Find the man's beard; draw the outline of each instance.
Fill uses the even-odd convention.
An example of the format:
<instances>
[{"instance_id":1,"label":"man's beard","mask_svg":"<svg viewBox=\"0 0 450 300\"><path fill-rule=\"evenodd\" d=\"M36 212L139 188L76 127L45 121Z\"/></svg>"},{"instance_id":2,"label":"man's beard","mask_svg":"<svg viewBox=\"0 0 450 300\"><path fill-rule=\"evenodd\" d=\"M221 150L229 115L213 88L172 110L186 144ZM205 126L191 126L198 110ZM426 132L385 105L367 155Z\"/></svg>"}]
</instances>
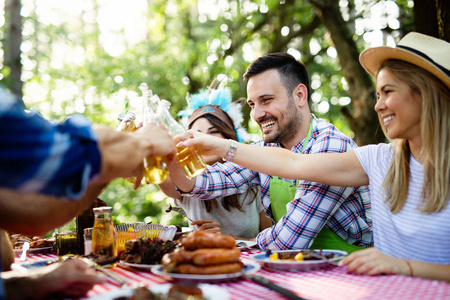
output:
<instances>
[{"instance_id":1,"label":"man's beard","mask_svg":"<svg viewBox=\"0 0 450 300\"><path fill-rule=\"evenodd\" d=\"M276 120L276 132L272 132L268 135L263 135L263 141L266 143L278 143L282 145L291 142L295 137L303 121L303 118L301 114L299 114L297 109L291 109L291 110L287 108L285 111L286 114L283 118L285 124L280 124L278 118Z\"/></svg>"}]
</instances>

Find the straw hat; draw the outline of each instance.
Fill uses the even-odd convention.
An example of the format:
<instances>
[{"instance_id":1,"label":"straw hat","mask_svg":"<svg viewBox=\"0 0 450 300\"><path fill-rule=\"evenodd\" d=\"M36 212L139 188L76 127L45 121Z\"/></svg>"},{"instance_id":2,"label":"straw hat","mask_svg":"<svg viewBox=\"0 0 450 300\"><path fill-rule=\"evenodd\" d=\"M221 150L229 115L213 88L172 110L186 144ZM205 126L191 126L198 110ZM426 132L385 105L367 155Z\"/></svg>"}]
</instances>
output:
<instances>
[{"instance_id":1,"label":"straw hat","mask_svg":"<svg viewBox=\"0 0 450 300\"><path fill-rule=\"evenodd\" d=\"M401 39L396 48L393 48L385 46L370 48L362 52L359 59L361 64L368 72L374 76L384 62L389 59L395 59L405 61L420 67L428 71L433 74L438 78L448 87L450 87L450 43L443 40L439 39L415 32L411 32Z\"/></svg>"}]
</instances>

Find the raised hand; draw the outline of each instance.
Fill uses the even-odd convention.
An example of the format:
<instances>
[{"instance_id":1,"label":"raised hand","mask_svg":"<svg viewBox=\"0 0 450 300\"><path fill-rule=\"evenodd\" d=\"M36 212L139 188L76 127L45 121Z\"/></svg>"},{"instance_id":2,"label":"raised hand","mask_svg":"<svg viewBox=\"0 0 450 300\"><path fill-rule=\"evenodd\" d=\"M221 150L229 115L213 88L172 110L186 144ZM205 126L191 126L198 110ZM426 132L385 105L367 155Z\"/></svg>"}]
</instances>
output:
<instances>
[{"instance_id":1,"label":"raised hand","mask_svg":"<svg viewBox=\"0 0 450 300\"><path fill-rule=\"evenodd\" d=\"M181 142L185 146L189 147L195 145L201 155L217 155L221 157L225 157L230 144L229 140L202 133L194 130L188 130L186 133L179 135L174 138L177 143Z\"/></svg>"}]
</instances>

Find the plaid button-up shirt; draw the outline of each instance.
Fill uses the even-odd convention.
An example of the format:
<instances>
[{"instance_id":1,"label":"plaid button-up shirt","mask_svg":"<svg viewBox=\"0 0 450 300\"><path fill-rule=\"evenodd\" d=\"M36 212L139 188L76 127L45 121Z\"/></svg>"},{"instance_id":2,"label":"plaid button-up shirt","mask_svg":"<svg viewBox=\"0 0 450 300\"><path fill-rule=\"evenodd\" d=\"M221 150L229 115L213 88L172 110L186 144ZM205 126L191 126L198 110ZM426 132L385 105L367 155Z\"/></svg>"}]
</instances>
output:
<instances>
[{"instance_id":1,"label":"plaid button-up shirt","mask_svg":"<svg viewBox=\"0 0 450 300\"><path fill-rule=\"evenodd\" d=\"M307 249L324 225L333 231L345 241L358 246L367 247L373 245L372 222L368 186L358 187L344 187L332 186L300 180L296 189L295 198L287 204L287 214L278 221L275 225L260 232L257 237L257 243L261 249L283 250L288 249ZM248 188L259 185L261 189L261 200L266 210L266 215L272 219L269 185L272 176L256 172L233 163L227 162L222 164L218 163L210 167L202 174L197 177L194 189L190 193L182 194L201 199L212 199L245 192ZM303 153L344 152L357 147L356 143L331 124L313 116L313 129ZM301 141L290 150L299 154L305 141ZM260 146L280 147L280 144L268 144L260 141L253 144ZM296 180L280 179L296 185ZM270 163L270 157L267 161L261 163Z\"/></svg>"},{"instance_id":2,"label":"plaid button-up shirt","mask_svg":"<svg viewBox=\"0 0 450 300\"><path fill-rule=\"evenodd\" d=\"M88 182L100 172L101 160L100 153L98 148L96 135L87 119L79 115L69 118L62 124L55 124L46 120L36 113L32 112L26 112L13 96L0 89L0 118L2 126L0 128L0 187L12 188L27 192L34 192L57 196L69 199L76 199L82 195L87 186Z\"/></svg>"}]
</instances>

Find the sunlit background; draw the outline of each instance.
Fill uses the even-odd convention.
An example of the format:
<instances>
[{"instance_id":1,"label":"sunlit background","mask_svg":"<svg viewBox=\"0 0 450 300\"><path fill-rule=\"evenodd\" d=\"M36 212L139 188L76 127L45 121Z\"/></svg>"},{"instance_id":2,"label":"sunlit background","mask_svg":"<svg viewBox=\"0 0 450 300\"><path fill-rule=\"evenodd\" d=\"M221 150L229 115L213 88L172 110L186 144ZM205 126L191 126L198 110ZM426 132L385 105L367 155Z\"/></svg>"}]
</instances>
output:
<instances>
[{"instance_id":1,"label":"sunlit background","mask_svg":"<svg viewBox=\"0 0 450 300\"><path fill-rule=\"evenodd\" d=\"M123 1L119 0L97 0L98 10L95 14L92 0L71 1L67 0L23 0L22 16L27 19L35 8L38 23L44 26L63 26L69 31L77 32L81 26L87 31L98 27L99 33L98 42L111 57L119 57L125 53L127 49L144 41L149 34L148 28L156 25L157 19L147 19L148 1L144 0ZM52 111L58 114L85 113L85 103L90 104L93 99L99 96L94 88L85 92L82 100L76 96L80 94L79 86L74 78L61 79L51 91L52 103L47 101L48 87L41 83L29 81L35 74L36 62L27 57L40 49L34 49L32 41L24 41L22 45L23 57L22 55L23 70L22 79L25 83L24 92L24 102L44 112ZM395 34L386 38L382 31L387 26L394 30L399 28L399 8L394 1L378 1L364 17L355 20L355 33L363 36L368 46L395 45ZM91 53L89 46L75 45L62 40L52 42L50 65L45 67L59 70L68 65L83 66ZM131 108L139 110L141 105L140 93L137 87L132 90L124 87L118 91L101 99L101 103L110 113L107 119L111 121L124 108L124 99L128 99ZM197 5L199 22L204 23L208 20L215 20L230 8L229 0L200 0ZM319 90L321 83L319 74L312 74L312 87L315 91L312 95L315 110L321 113L328 112L330 104L344 106L350 103L350 99L344 96L339 98L334 97L326 101L322 101L323 96ZM243 46L243 59L249 63L263 52L256 42ZM258 10L264 14L269 8L264 4L257 5L253 3L244 1L242 6L243 12L252 12ZM177 1L167 1L166 15L176 16L178 12ZM227 45L218 39L212 39L208 45L211 50L218 47L226 49ZM318 40L312 39L309 45L312 54L318 53L322 48ZM34 29L29 23L24 22L23 33L25 37L31 35ZM302 59L300 51L290 47L287 52L300 60ZM206 59L206 63L213 64L218 58L214 50ZM356 12L364 10L365 0L355 1ZM326 53L330 58L337 59L337 51L331 46ZM344 12L348 1L340 0L340 4L345 19L351 17ZM119 87L124 80L123 75L117 75L112 78ZM39 35L39 43L46 43L49 39L44 35ZM289 27L282 27L281 34L286 37L289 33ZM43 71L40 75L43 82L51 79ZM231 66L234 60L230 57L225 59L225 65ZM220 30L228 31L228 24L220 24ZM164 36L158 37L156 32L151 32L153 39L158 40ZM63 107L61 104L72 100L72 105ZM181 82L187 85L188 79L184 78ZM340 78L345 87L345 79ZM0 26L5 22L2 17Z\"/></svg>"},{"instance_id":2,"label":"sunlit background","mask_svg":"<svg viewBox=\"0 0 450 300\"><path fill-rule=\"evenodd\" d=\"M278 5L278 1L269 1L187 0L133 0L129 1L117 0L22 0L23 40L21 48L23 69L22 73L24 101L28 108L38 110L47 118L60 120L73 113L83 113L94 122L117 126L117 115L125 110L135 111L140 122L144 100L141 91L145 83L155 93L171 102L175 112L186 107L185 96L191 88L206 88L215 77L220 77L232 89L234 98L245 97L245 84L242 79L242 69L256 58L266 53L268 46L263 35L258 34L243 43L238 51L228 52L244 32L250 34L255 27L259 18L271 12L271 7ZM351 99L346 93L348 86L345 78L341 75L337 52L324 29L317 29L305 46L299 37L287 44L287 52L300 60L314 59L310 64L312 110L318 115L331 121L348 135L354 136L339 110L351 103ZM400 9L395 1L354 0L354 9L350 11L346 0L340 0L339 5L345 21L352 20L356 37L362 37L358 44L361 49L371 46L386 45L394 46L398 37ZM180 222L182 217L161 213L167 204L167 199L156 186L147 186L135 191L124 180L117 180L102 194L122 221L141 221L167 224ZM285 38L309 22L308 11L298 16L298 23L283 26L278 34ZM240 32L234 32L235 19L245 16ZM256 126L250 121L248 126L253 133L258 134ZM0 26L4 28L5 16L2 10L0 21ZM265 24L262 29L270 31L272 24ZM321 65L333 71L327 75ZM413 7L413 1L406 1L409 8ZM1 80L5 76L2 64ZM3 9L5 4L3 0L0 5ZM309 55L302 56L306 49ZM386 27L391 34L386 34Z\"/></svg>"}]
</instances>

